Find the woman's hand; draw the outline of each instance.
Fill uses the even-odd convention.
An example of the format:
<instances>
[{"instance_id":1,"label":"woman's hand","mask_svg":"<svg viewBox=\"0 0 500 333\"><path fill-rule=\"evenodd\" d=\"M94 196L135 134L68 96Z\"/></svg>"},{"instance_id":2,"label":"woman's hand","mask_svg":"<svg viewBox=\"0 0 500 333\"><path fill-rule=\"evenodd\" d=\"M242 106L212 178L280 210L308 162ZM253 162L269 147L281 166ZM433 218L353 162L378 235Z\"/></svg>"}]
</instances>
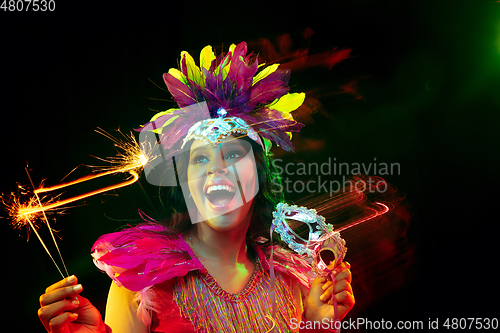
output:
<instances>
[{"instance_id":1,"label":"woman's hand","mask_svg":"<svg viewBox=\"0 0 500 333\"><path fill-rule=\"evenodd\" d=\"M105 333L106 329L99 311L91 304L89 300L79 295L82 290L82 286L78 284L76 276L71 276L48 287L45 292L40 298L40 303L41 307L38 311L38 315L47 331L51 333L81 333L86 332L101 333Z\"/></svg>"},{"instance_id":2,"label":"woman's hand","mask_svg":"<svg viewBox=\"0 0 500 333\"><path fill-rule=\"evenodd\" d=\"M355 303L353 292L351 287L352 277L350 270L350 263L344 262L334 269L334 275L336 279L335 285L330 279L318 277L312 283L309 294L306 300L306 309L305 318L310 321L323 321L326 317L329 321L334 319L334 311L331 300L332 293L334 293L337 304L337 308L339 320L342 320L353 307Z\"/></svg>"}]
</instances>

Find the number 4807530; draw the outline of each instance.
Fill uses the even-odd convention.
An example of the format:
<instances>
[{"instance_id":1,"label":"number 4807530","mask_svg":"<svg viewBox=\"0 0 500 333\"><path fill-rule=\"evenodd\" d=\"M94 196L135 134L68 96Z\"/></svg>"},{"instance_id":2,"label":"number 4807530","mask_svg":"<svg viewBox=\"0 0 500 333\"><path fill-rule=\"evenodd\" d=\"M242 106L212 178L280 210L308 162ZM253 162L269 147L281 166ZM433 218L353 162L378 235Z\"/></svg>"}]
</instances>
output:
<instances>
[{"instance_id":1,"label":"number 4807530","mask_svg":"<svg viewBox=\"0 0 500 333\"><path fill-rule=\"evenodd\" d=\"M44 12L45 11L55 11L55 0L3 0L0 6L0 10L13 12L15 11L19 12L24 11L33 11L35 12L40 11Z\"/></svg>"}]
</instances>

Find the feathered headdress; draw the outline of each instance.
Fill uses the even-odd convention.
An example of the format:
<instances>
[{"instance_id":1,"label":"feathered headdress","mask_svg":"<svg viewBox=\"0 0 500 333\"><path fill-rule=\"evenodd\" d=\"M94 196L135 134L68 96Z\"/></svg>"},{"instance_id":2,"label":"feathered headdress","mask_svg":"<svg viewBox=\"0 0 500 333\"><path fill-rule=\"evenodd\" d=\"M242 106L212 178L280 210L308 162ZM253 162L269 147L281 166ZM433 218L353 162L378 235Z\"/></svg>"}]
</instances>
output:
<instances>
[{"instance_id":1,"label":"feathered headdress","mask_svg":"<svg viewBox=\"0 0 500 333\"><path fill-rule=\"evenodd\" d=\"M153 131L161 135L160 141L171 156L181 150L185 143L192 139L202 139L212 144L233 133L240 133L248 136L263 146L268 153L273 142L288 152L294 150L291 140L291 132L298 132L304 125L294 120L290 112L295 110L304 102L305 93L289 93L288 81L291 71L278 69L279 63L265 67L258 64L257 56L252 53L247 55L247 44L242 42L237 45L232 44L227 54L223 53L216 57L211 46L207 46L201 51L199 68L189 53L185 51L181 52L180 69L171 68L163 77L168 89L179 107L158 113L137 131Z\"/></svg>"}]
</instances>

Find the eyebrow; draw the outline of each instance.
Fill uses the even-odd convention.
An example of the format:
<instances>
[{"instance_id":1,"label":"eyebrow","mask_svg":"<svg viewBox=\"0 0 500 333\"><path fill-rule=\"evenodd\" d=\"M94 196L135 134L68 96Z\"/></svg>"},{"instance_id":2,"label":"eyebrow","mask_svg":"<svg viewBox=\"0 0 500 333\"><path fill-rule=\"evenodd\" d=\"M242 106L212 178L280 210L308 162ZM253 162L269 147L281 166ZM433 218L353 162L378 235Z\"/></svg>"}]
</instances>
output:
<instances>
[{"instance_id":1,"label":"eyebrow","mask_svg":"<svg viewBox=\"0 0 500 333\"><path fill-rule=\"evenodd\" d=\"M205 145L203 146L201 146L194 149L191 149L190 154L190 155L194 155L197 151L202 151L206 149L208 147Z\"/></svg>"},{"instance_id":2,"label":"eyebrow","mask_svg":"<svg viewBox=\"0 0 500 333\"><path fill-rule=\"evenodd\" d=\"M235 140L231 140L223 144L225 149L231 148L235 147L244 149L245 150L244 146ZM213 150L209 148L208 145L204 145L191 150L190 155L195 155L198 151Z\"/></svg>"}]
</instances>

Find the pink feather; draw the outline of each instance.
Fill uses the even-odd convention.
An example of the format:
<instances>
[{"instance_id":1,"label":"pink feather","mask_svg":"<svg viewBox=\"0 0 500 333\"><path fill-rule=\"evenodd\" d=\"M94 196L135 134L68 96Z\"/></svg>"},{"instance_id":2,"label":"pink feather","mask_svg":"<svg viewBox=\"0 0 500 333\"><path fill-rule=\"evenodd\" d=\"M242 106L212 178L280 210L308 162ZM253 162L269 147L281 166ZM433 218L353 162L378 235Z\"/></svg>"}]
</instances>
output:
<instances>
[{"instance_id":1,"label":"pink feather","mask_svg":"<svg viewBox=\"0 0 500 333\"><path fill-rule=\"evenodd\" d=\"M193 92L187 85L183 83L172 75L168 73L164 73L163 77L169 91L172 95L174 99L181 108L195 103L197 102L196 98Z\"/></svg>"}]
</instances>

